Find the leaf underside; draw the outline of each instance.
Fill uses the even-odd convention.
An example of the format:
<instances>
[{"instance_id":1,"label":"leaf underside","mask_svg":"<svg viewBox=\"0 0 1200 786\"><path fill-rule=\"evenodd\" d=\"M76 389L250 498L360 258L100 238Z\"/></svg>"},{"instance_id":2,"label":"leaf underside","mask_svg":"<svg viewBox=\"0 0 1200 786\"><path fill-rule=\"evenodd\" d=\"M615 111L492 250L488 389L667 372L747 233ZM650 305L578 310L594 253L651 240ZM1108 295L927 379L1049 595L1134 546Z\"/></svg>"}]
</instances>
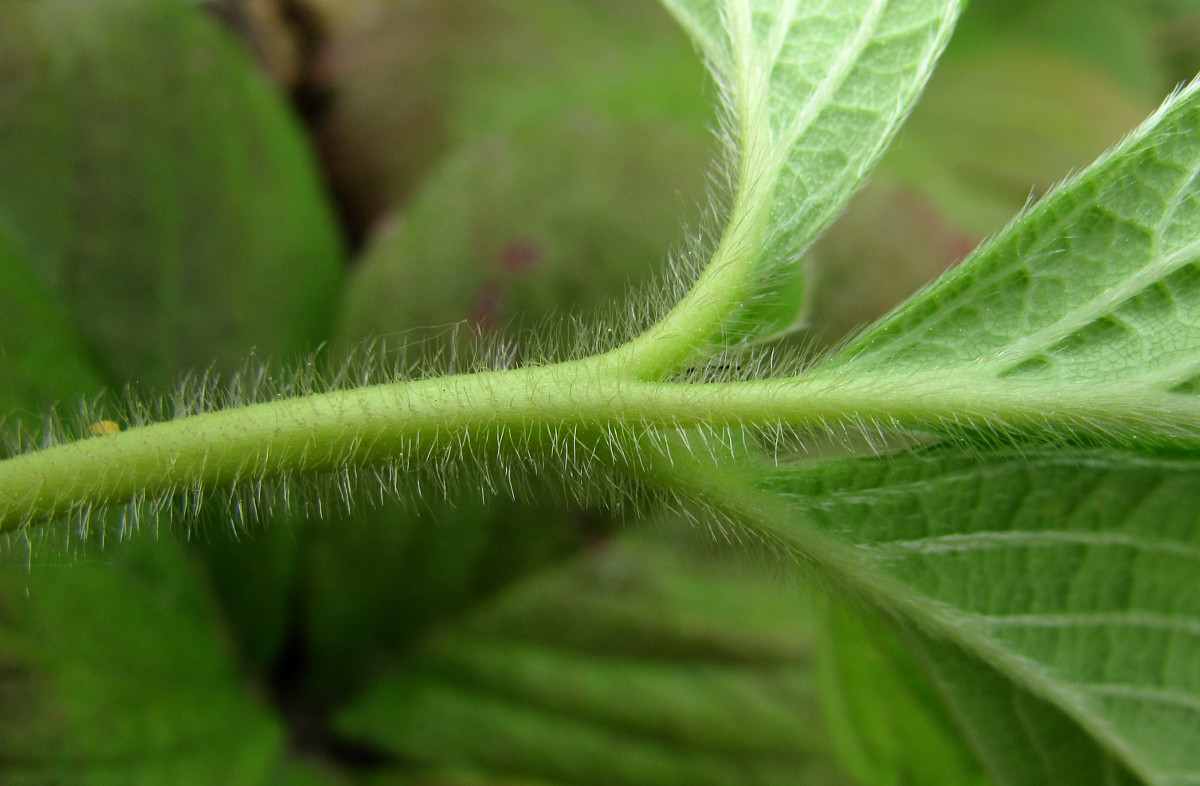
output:
<instances>
[{"instance_id":1,"label":"leaf underside","mask_svg":"<svg viewBox=\"0 0 1200 786\"><path fill-rule=\"evenodd\" d=\"M936 367L965 381L1006 380L1037 385L1051 397L1055 388L1073 384L1121 385L1132 391L1193 393L1200 389L1200 233L1200 83L1191 83L1115 149L1042 200L952 272L856 338L828 367L839 372L912 371ZM1180 406L1191 406L1195 396L1179 397Z\"/></svg>"},{"instance_id":2,"label":"leaf underside","mask_svg":"<svg viewBox=\"0 0 1200 786\"><path fill-rule=\"evenodd\" d=\"M1200 755L1189 742L1200 723L1200 594L1185 591L1200 562L1200 533L1193 499L1200 491L1200 463L1187 459L1155 459L1108 453L991 454L947 449L887 458L770 470L757 479L759 486L788 500L800 525L838 534L853 544L871 571L915 590L920 598L919 626L939 626L936 635L912 628L910 636L956 703L979 714L971 720L1020 738L1023 723L1038 729L1042 720L1065 726L1049 707L1036 708L1040 696L1076 720L1086 733L1157 783L1193 783ZM998 783L1057 782L1054 770L1031 765L1028 779L1009 771ZM1001 724L985 708L1010 703L1004 693L1025 697ZM1022 747L991 755L1020 760Z\"/></svg>"},{"instance_id":3,"label":"leaf underside","mask_svg":"<svg viewBox=\"0 0 1200 786\"><path fill-rule=\"evenodd\" d=\"M880 578L877 600L888 607L885 587L902 586L916 593L906 626L915 657L925 665L996 783L1103 782L1197 783L1200 771L1200 605L1194 577L1200 564L1200 526L1193 503L1200 493L1200 465L1189 455L1154 455L1155 438L1139 453L1136 437L1121 451L998 447L993 432L951 431L944 446L895 456L820 465L796 463L765 472L757 483L792 506L797 533L809 526L845 539L859 555L866 585ZM867 331L813 373L895 379L937 368L940 385L970 393L1012 383L1043 416L1036 438L1070 441L1073 413L1056 403L1069 397L1087 407L1088 395L1127 406L1136 420L1141 402L1157 402L1140 426L1171 431L1194 445L1200 344L1200 91L1193 82L1111 153L1052 193L956 269ZM901 412L910 402L898 392L894 407ZM1105 417L1101 406L1085 417Z\"/></svg>"}]
</instances>

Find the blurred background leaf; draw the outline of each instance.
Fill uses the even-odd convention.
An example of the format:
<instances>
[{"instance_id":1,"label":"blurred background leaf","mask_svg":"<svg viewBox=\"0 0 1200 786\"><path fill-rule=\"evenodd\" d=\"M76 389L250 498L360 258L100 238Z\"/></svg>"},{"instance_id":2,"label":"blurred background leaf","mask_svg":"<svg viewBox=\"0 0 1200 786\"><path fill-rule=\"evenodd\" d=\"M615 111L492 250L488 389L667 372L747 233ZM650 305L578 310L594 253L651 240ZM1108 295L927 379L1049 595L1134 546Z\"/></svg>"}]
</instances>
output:
<instances>
[{"instance_id":1,"label":"blurred background leaf","mask_svg":"<svg viewBox=\"0 0 1200 786\"><path fill-rule=\"evenodd\" d=\"M13 786L53 784L259 784L283 750L286 734L261 698L249 690L232 659L204 580L171 540L138 537L105 552L103 560L81 560L71 564L48 564L40 559L26 574L11 554L0 568L0 780Z\"/></svg>"},{"instance_id":2,"label":"blurred background leaf","mask_svg":"<svg viewBox=\"0 0 1200 786\"><path fill-rule=\"evenodd\" d=\"M67 402L102 389L103 385L60 301L40 282L14 242L6 224L0 222L0 314L6 315L0 321L0 411L4 412L8 427L15 428L19 418L26 428L37 429L48 408L56 402Z\"/></svg>"},{"instance_id":3,"label":"blurred background leaf","mask_svg":"<svg viewBox=\"0 0 1200 786\"><path fill-rule=\"evenodd\" d=\"M341 273L341 242L297 123L236 45L207 19L178 0L107 0L101 3L3 1L0 8L0 208L42 285L58 295L110 383L170 384L183 371L236 367L253 347L283 358L311 348L326 332Z\"/></svg>"},{"instance_id":4,"label":"blurred background leaf","mask_svg":"<svg viewBox=\"0 0 1200 786\"><path fill-rule=\"evenodd\" d=\"M489 135L447 160L424 182L392 227L368 247L347 291L343 314L343 334L356 337L384 336L418 326L442 326L463 321L486 333L519 325L531 329L570 315L598 325L601 313L631 288L645 287L678 237L684 215L695 221L695 202L684 206L679 194L701 195L709 147L702 134L658 122L609 117L590 110L577 110L533 128Z\"/></svg>"},{"instance_id":5,"label":"blurred background leaf","mask_svg":"<svg viewBox=\"0 0 1200 786\"><path fill-rule=\"evenodd\" d=\"M817 635L820 696L830 734L841 759L859 783L870 786L917 783L981 786L989 782L962 742L958 726L923 673L890 628L889 621L843 600L822 597Z\"/></svg>"},{"instance_id":6,"label":"blurred background leaf","mask_svg":"<svg viewBox=\"0 0 1200 786\"><path fill-rule=\"evenodd\" d=\"M404 204L438 160L491 135L539 126L586 110L624 130L622 122L651 123L701 132L713 116L710 102L702 89L705 71L680 30L655 2L616 0L602 4L548 0L403 0L386 3L363 2L361 12L341 24L331 23L328 41L314 65L313 83L327 100L316 126L320 147L352 233L367 234L376 220ZM537 197L543 182L532 180L526 195ZM620 202L606 207L620 215Z\"/></svg>"},{"instance_id":7,"label":"blurred background leaf","mask_svg":"<svg viewBox=\"0 0 1200 786\"><path fill-rule=\"evenodd\" d=\"M341 279L342 253L336 226L300 125L233 39L195 9L175 0L32 3L4 0L0 10L0 300L13 302L2 312L0 392L34 429L55 401L68 416L75 403L134 381L153 399L169 392L180 372L235 368L255 346L265 355L283 358L314 346L326 333ZM13 537L2 560L0 658L6 665L0 751L0 781L18 783L261 783L279 765L290 734L242 664L252 631L270 630L274 603L259 604L262 617L240 629L221 603L220 581L240 568L259 598L273 598L265 578L286 573L286 561L206 564L195 547L178 548L174 532L101 545L106 531L127 532L136 523L93 517L92 536L61 527L27 545ZM22 558L29 548L40 556L31 567ZM218 538L227 524L209 521Z\"/></svg>"},{"instance_id":8,"label":"blurred background leaf","mask_svg":"<svg viewBox=\"0 0 1200 786\"><path fill-rule=\"evenodd\" d=\"M583 553L557 568L531 576L479 607L412 656L382 671L378 680L341 714L339 727L354 737L372 740L439 777L468 773L495 778L578 784L848 784L832 763L816 700L810 604L796 591L782 591L768 572L704 560L645 537L627 536Z\"/></svg>"}]
</instances>

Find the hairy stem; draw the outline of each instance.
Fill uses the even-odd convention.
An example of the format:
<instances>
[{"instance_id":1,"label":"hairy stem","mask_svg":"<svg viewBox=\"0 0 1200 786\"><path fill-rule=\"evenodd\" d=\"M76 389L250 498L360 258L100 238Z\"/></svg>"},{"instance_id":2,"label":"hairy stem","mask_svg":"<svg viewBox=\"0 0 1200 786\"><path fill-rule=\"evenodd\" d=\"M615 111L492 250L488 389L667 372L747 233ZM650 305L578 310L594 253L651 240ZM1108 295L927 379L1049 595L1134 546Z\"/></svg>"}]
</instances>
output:
<instances>
[{"instance_id":1,"label":"hairy stem","mask_svg":"<svg viewBox=\"0 0 1200 786\"><path fill-rule=\"evenodd\" d=\"M516 458L531 434L619 441L621 453L639 449L636 435L703 427L710 429L935 429L944 436L965 428L1055 437L1066 432L1103 436L1106 442L1159 440L1194 442L1200 430L1200 409L1175 395L1119 387L1069 386L1052 389L994 380L948 387L935 376L867 374L848 377L814 373L795 378L739 382L690 383L642 381L595 360L382 385L266 403L197 415L70 443L0 461L0 532L76 511L185 490L358 466L403 462L415 469L430 457L487 452L498 459Z\"/></svg>"},{"instance_id":2,"label":"hairy stem","mask_svg":"<svg viewBox=\"0 0 1200 786\"><path fill-rule=\"evenodd\" d=\"M757 62L758 53L749 45L753 38L749 9L735 4L728 9L733 49L729 69L738 81L726 86L737 155L733 207L716 251L693 286L660 322L610 354L642 379L659 379L674 373L714 340L733 312L758 282L753 271L768 231L771 196L782 164L779 152L772 150L768 106L770 69Z\"/></svg>"}]
</instances>

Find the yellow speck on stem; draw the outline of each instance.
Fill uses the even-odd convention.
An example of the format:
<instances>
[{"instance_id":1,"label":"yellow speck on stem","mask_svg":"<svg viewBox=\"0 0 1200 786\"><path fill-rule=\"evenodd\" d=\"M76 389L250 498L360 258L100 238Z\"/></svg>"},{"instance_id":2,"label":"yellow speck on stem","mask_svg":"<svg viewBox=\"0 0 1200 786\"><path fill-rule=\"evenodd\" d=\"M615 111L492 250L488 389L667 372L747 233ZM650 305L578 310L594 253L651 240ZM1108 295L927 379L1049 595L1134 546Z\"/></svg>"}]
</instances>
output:
<instances>
[{"instance_id":1,"label":"yellow speck on stem","mask_svg":"<svg viewBox=\"0 0 1200 786\"><path fill-rule=\"evenodd\" d=\"M103 420L90 424L87 429L89 436L103 436L117 433L121 431L121 427L117 422L110 420Z\"/></svg>"}]
</instances>

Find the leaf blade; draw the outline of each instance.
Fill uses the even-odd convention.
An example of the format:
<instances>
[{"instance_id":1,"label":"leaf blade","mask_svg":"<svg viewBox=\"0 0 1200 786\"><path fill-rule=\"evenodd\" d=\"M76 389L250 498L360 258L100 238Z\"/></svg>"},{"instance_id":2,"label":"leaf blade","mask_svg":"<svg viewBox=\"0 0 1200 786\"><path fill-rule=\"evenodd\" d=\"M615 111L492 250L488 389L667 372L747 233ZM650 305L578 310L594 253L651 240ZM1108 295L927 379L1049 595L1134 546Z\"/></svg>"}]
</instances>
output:
<instances>
[{"instance_id":1,"label":"leaf blade","mask_svg":"<svg viewBox=\"0 0 1200 786\"><path fill-rule=\"evenodd\" d=\"M807 602L730 567L680 556L676 549L643 537L626 537L517 585L393 667L340 715L340 731L372 742L436 772L466 770L501 777L565 783L700 784L847 783L831 761L819 720L812 675ZM741 601L748 595L758 600L749 610Z\"/></svg>"},{"instance_id":2,"label":"leaf blade","mask_svg":"<svg viewBox=\"0 0 1200 786\"><path fill-rule=\"evenodd\" d=\"M54 299L37 278L0 212L0 312L6 316L0 320L0 412L42 415L45 407L89 393L94 394L104 387L100 377L93 367L64 307ZM41 424L27 423L36 428Z\"/></svg>"},{"instance_id":3,"label":"leaf blade","mask_svg":"<svg viewBox=\"0 0 1200 786\"><path fill-rule=\"evenodd\" d=\"M1200 333L1193 325L1200 300L1193 293L1200 246L1194 239L1200 223L1200 83L1193 82L1166 102L1161 109L1108 154L1051 193L953 271L862 334L828 363L831 369L922 368L934 362L991 379L1027 379L1041 383L1128 382L1138 377L1150 388L1164 392L1192 382Z\"/></svg>"},{"instance_id":4,"label":"leaf blade","mask_svg":"<svg viewBox=\"0 0 1200 786\"><path fill-rule=\"evenodd\" d=\"M59 294L111 384L173 382L178 373L217 366L235 369L252 349L288 354L306 351L324 337L341 271L341 243L309 152L288 110L245 55L201 10L168 2L63 3L0 5L0 109L0 204L30 250L30 262L44 287Z\"/></svg>"},{"instance_id":5,"label":"leaf blade","mask_svg":"<svg viewBox=\"0 0 1200 786\"><path fill-rule=\"evenodd\" d=\"M70 564L38 562L30 571L13 552L0 559L0 727L0 780L7 784L78 783L82 784L223 783L252 785L268 782L269 771L287 756L286 730L240 671L205 591L204 583L177 544L141 536L110 550L109 560Z\"/></svg>"},{"instance_id":6,"label":"leaf blade","mask_svg":"<svg viewBox=\"0 0 1200 786\"><path fill-rule=\"evenodd\" d=\"M1011 684L1061 709L1085 733L1151 783L1189 783L1200 774L1200 755L1186 741L1200 721L1200 593L1188 592L1200 553L1200 535L1191 501L1200 490L1200 465L1193 459L1150 459L1110 453L980 454L953 449L919 454L769 470L760 475L760 487L787 500L800 526L835 532L861 555L865 587L882 578L916 592L918 601L904 606L920 628L930 625L941 635L1006 675ZM875 600L888 603L879 583Z\"/></svg>"}]
</instances>

